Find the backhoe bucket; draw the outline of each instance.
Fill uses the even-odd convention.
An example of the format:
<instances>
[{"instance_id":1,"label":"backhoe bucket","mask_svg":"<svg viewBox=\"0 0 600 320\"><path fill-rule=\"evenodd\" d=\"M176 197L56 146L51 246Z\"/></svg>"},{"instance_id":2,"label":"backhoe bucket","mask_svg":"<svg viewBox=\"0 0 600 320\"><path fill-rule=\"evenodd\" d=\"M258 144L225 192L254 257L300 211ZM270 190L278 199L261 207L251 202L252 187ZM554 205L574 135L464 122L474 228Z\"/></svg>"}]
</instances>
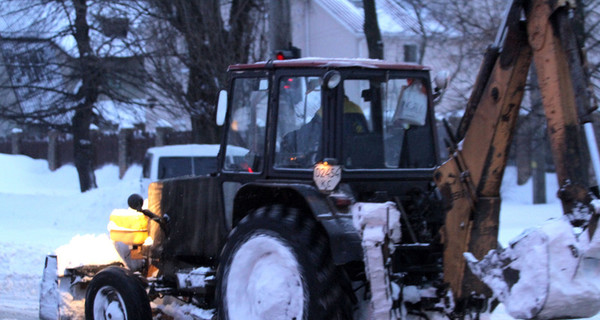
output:
<instances>
[{"instance_id":1,"label":"backhoe bucket","mask_svg":"<svg viewBox=\"0 0 600 320\"><path fill-rule=\"evenodd\" d=\"M566 217L550 221L539 228L528 230L511 242L509 248L503 249L491 250L481 261L477 261L471 253L464 253L472 272L491 288L496 298L505 305L507 311L513 318L526 319L588 318L600 312L600 240L598 235L590 239L587 231L575 235L574 229Z\"/></svg>"}]
</instances>

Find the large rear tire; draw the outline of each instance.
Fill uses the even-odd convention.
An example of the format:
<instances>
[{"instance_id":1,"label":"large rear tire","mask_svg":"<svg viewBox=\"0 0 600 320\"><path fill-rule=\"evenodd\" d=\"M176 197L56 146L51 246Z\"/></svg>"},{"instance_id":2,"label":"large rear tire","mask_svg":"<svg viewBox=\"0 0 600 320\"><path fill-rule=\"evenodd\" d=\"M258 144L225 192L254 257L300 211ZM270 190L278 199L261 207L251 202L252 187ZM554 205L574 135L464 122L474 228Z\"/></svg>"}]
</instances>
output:
<instances>
[{"instance_id":1,"label":"large rear tire","mask_svg":"<svg viewBox=\"0 0 600 320\"><path fill-rule=\"evenodd\" d=\"M264 207L254 211L244 218L231 233L221 255L217 276L217 311L220 319L226 320L317 319L352 319L352 308L347 291L342 290L342 284L345 279L333 263L328 241L324 230L312 217L303 214L297 209L277 205L269 207Z\"/></svg>"},{"instance_id":2,"label":"large rear tire","mask_svg":"<svg viewBox=\"0 0 600 320\"><path fill-rule=\"evenodd\" d=\"M126 269L118 267L109 267L96 274L90 282L87 291L85 305L85 315L87 320L98 320L103 319L122 320L148 320L152 319L151 309L148 297L144 288L140 280L132 273Z\"/></svg>"}]
</instances>

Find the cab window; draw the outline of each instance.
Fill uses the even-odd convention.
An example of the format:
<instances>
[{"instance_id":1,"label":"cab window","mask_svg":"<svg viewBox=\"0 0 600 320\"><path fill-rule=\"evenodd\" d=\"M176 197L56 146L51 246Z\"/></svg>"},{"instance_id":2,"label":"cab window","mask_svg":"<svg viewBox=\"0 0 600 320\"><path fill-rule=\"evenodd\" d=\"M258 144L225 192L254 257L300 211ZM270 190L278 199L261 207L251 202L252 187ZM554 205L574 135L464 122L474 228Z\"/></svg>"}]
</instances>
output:
<instances>
[{"instance_id":1,"label":"cab window","mask_svg":"<svg viewBox=\"0 0 600 320\"><path fill-rule=\"evenodd\" d=\"M268 96L268 82L267 78L236 78L233 84L233 92L231 102L231 112L229 118L229 128L227 134L227 143L226 156L230 161L224 161L224 170L233 171L249 172L251 173L260 171L264 160L264 153ZM232 152L235 156L229 157Z\"/></svg>"},{"instance_id":2,"label":"cab window","mask_svg":"<svg viewBox=\"0 0 600 320\"><path fill-rule=\"evenodd\" d=\"M427 117L428 103L426 87L422 78L373 78L371 79L347 79L343 81L344 95L344 108L342 117L343 155L343 166L348 169L387 169L410 168L430 168L435 165L434 146L431 128Z\"/></svg>"}]
</instances>

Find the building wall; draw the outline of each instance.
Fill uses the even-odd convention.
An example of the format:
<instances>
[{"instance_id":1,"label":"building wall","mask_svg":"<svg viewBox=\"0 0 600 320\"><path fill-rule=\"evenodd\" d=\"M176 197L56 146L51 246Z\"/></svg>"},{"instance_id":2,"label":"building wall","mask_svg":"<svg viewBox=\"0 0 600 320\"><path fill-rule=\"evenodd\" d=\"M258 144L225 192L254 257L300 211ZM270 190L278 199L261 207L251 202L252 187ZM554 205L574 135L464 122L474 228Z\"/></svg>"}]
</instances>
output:
<instances>
[{"instance_id":1,"label":"building wall","mask_svg":"<svg viewBox=\"0 0 600 320\"><path fill-rule=\"evenodd\" d=\"M368 56L364 35L356 35L331 15L314 1L310 0L298 0L292 2L292 32L293 44L301 49L303 57L342 57L355 58Z\"/></svg>"},{"instance_id":2,"label":"building wall","mask_svg":"<svg viewBox=\"0 0 600 320\"><path fill-rule=\"evenodd\" d=\"M384 43L384 59L388 61L399 62L418 62L418 55L416 56L414 61L405 60L405 46L416 46L415 51L418 47L417 39L412 39L409 37L401 37L397 35L384 35L382 36Z\"/></svg>"},{"instance_id":3,"label":"building wall","mask_svg":"<svg viewBox=\"0 0 600 320\"><path fill-rule=\"evenodd\" d=\"M358 58L368 58L368 50L366 41L363 31L357 33L321 6L317 0L292 0L292 32L293 44L301 49L303 57L335 57ZM417 44L417 40L411 35L396 33L383 33L384 55L385 60L396 62L404 62L404 44Z\"/></svg>"}]
</instances>

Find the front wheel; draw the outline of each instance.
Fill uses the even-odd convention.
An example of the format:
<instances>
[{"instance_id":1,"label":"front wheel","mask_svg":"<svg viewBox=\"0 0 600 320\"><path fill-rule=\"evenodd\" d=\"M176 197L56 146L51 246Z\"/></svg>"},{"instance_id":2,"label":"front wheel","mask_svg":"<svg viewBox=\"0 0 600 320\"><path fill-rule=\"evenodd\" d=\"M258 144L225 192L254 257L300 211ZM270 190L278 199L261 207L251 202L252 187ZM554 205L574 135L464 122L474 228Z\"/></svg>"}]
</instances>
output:
<instances>
[{"instance_id":1,"label":"front wheel","mask_svg":"<svg viewBox=\"0 0 600 320\"><path fill-rule=\"evenodd\" d=\"M85 305L85 313L86 319L91 320L107 319L116 320L148 320L152 319L150 304L146 292L139 279L128 270L120 267L110 267L103 270L94 276L89 285L87 291Z\"/></svg>"},{"instance_id":2,"label":"front wheel","mask_svg":"<svg viewBox=\"0 0 600 320\"><path fill-rule=\"evenodd\" d=\"M251 213L241 221L231 233L221 255L217 276L217 297L219 318L232 320L301 319L351 319L351 304L347 293L342 288L341 284L343 280L332 261L328 241L323 230L312 217L305 216L297 209L278 206L264 207Z\"/></svg>"}]
</instances>

